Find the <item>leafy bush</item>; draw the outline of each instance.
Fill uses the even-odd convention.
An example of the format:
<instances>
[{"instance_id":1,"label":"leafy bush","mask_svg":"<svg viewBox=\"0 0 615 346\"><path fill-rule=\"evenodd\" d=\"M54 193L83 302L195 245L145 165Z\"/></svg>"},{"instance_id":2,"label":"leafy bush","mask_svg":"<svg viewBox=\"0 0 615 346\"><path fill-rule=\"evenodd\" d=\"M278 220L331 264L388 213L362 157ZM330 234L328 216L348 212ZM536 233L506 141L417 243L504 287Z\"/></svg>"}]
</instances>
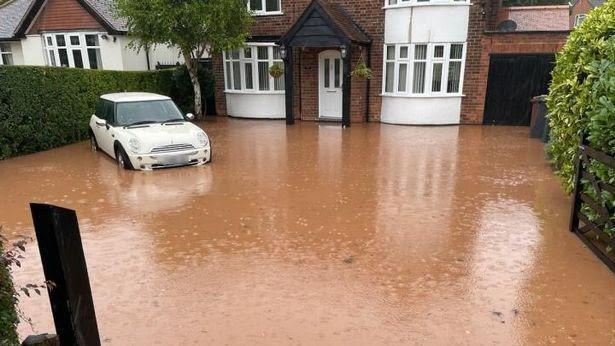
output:
<instances>
[{"instance_id":1,"label":"leafy bush","mask_svg":"<svg viewBox=\"0 0 615 346\"><path fill-rule=\"evenodd\" d=\"M615 155L615 1L610 1L592 11L581 25L572 32L564 48L558 55L547 103L551 128L551 139L547 150L566 188L570 192L573 186L575 164L580 137L583 132L588 136L590 146L607 153L611 156ZM601 164L595 164L589 169L602 180L615 184L615 171ZM602 197L610 208L615 207L615 196L605 192ZM589 188L585 190L592 195L596 193Z\"/></svg>"},{"instance_id":2,"label":"leafy bush","mask_svg":"<svg viewBox=\"0 0 615 346\"><path fill-rule=\"evenodd\" d=\"M18 338L16 328L18 321L18 317L15 306L15 293L9 267L10 263L4 260L3 251L3 244L1 236L0 239L0 345L18 345Z\"/></svg>"}]
</instances>

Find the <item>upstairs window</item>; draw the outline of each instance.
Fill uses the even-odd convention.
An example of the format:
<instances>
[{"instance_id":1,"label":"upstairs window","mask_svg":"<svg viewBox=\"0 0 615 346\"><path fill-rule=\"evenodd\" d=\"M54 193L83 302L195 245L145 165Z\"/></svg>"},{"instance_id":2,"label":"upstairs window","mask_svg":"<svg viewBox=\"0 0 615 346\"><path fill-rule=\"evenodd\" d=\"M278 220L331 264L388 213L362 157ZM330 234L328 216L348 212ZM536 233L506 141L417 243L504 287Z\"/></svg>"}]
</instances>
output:
<instances>
[{"instance_id":1,"label":"upstairs window","mask_svg":"<svg viewBox=\"0 0 615 346\"><path fill-rule=\"evenodd\" d=\"M418 95L435 96L445 94L461 94L462 73L465 57L463 43L433 43L431 44L408 44L386 45L384 49L384 73L383 90L384 94L404 96Z\"/></svg>"},{"instance_id":2,"label":"upstairs window","mask_svg":"<svg viewBox=\"0 0 615 346\"><path fill-rule=\"evenodd\" d=\"M14 65L13 58L11 47L9 43L0 43L0 65Z\"/></svg>"},{"instance_id":3,"label":"upstairs window","mask_svg":"<svg viewBox=\"0 0 615 346\"><path fill-rule=\"evenodd\" d=\"M92 69L103 69L101 56L100 41L99 34L95 33L58 33L56 34L45 34L44 39L47 64L51 66L79 68Z\"/></svg>"},{"instance_id":4,"label":"upstairs window","mask_svg":"<svg viewBox=\"0 0 615 346\"><path fill-rule=\"evenodd\" d=\"M237 91L254 92L261 92L265 93L274 91L277 92L285 90L284 75L276 78L271 77L269 73L270 67L275 64L283 64L280 49L273 44L266 43L264 44L251 44L241 49L224 52L224 59L225 88L227 92Z\"/></svg>"},{"instance_id":5,"label":"upstairs window","mask_svg":"<svg viewBox=\"0 0 615 346\"><path fill-rule=\"evenodd\" d=\"M580 25L585 19L586 18L586 14L577 14L574 19L574 27L576 27Z\"/></svg>"},{"instance_id":6,"label":"upstairs window","mask_svg":"<svg viewBox=\"0 0 615 346\"><path fill-rule=\"evenodd\" d=\"M258 15L277 14L281 13L281 0L245 0L248 10L252 12L253 14Z\"/></svg>"}]
</instances>

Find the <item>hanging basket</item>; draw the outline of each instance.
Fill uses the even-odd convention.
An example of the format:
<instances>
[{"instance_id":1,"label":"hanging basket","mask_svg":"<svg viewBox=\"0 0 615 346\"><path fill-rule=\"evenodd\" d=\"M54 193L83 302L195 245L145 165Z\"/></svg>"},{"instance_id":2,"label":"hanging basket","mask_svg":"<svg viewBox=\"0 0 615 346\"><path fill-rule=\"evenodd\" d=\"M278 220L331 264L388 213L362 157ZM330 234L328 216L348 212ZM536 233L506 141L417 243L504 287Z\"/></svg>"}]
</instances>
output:
<instances>
[{"instance_id":1,"label":"hanging basket","mask_svg":"<svg viewBox=\"0 0 615 346\"><path fill-rule=\"evenodd\" d=\"M271 77L276 78L283 76L284 72L284 66L280 63L274 63L269 69L269 73Z\"/></svg>"},{"instance_id":2,"label":"hanging basket","mask_svg":"<svg viewBox=\"0 0 615 346\"><path fill-rule=\"evenodd\" d=\"M361 55L359 60L355 68L351 73L351 76L354 77L358 78L369 79L368 80L372 78L372 69L368 68L364 60L363 55Z\"/></svg>"}]
</instances>

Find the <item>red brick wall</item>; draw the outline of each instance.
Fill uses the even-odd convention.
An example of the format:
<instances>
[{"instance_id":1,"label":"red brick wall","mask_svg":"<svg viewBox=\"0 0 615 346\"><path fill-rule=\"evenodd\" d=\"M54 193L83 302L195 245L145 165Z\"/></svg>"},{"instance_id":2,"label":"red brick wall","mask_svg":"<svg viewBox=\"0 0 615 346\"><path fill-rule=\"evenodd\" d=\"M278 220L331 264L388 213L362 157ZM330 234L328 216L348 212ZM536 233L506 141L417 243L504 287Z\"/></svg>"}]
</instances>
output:
<instances>
[{"instance_id":1,"label":"red brick wall","mask_svg":"<svg viewBox=\"0 0 615 346\"><path fill-rule=\"evenodd\" d=\"M568 32L552 32L496 33L492 31L497 24L498 13L502 3L498 0L476 1L470 9L467 49L463 91L464 95L461 112L461 122L467 124L482 124L488 76L490 54L512 54L555 53L562 47L568 36Z\"/></svg>"},{"instance_id":2,"label":"red brick wall","mask_svg":"<svg viewBox=\"0 0 615 346\"><path fill-rule=\"evenodd\" d=\"M381 91L382 65L382 51L384 35L384 19L383 0L329 0L339 3L372 40L371 55L364 51L364 59L367 63L370 57L374 78L369 82L371 85L369 98L370 103L369 112L370 120L378 120L380 116L381 100L379 95ZM296 49L293 56L295 63L294 74L295 88L295 115L304 119L316 119L318 114L318 83L317 74L318 66L317 55L320 50L305 49L301 51ZM268 36L281 37L301 15L311 0L282 0L282 7L283 15L271 16L256 16L252 31L252 36ZM351 117L353 121L362 121L365 116L367 82L363 80L353 80L351 94ZM217 80L216 87L216 102L218 113L222 115L226 113L223 68L221 62L223 57L215 56L213 62ZM353 68L360 55L359 51L353 51Z\"/></svg>"},{"instance_id":3,"label":"red brick wall","mask_svg":"<svg viewBox=\"0 0 615 346\"><path fill-rule=\"evenodd\" d=\"M27 34L35 34L47 30L56 30L103 29L102 25L92 16L75 0L48 0L40 12L36 20Z\"/></svg>"},{"instance_id":4,"label":"red brick wall","mask_svg":"<svg viewBox=\"0 0 615 346\"><path fill-rule=\"evenodd\" d=\"M569 26L571 29L574 28L574 24L575 16L578 14L587 14L592 8L588 0L578 0L573 6L570 11Z\"/></svg>"}]
</instances>

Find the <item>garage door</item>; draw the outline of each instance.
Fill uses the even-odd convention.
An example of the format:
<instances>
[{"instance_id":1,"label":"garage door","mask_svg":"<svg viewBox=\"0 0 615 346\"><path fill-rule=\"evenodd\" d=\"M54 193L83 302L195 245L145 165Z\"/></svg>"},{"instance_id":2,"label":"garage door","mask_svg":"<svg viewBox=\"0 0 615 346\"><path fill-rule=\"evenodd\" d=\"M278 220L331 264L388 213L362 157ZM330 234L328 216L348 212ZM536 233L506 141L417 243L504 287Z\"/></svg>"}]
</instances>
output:
<instances>
[{"instance_id":1,"label":"garage door","mask_svg":"<svg viewBox=\"0 0 615 346\"><path fill-rule=\"evenodd\" d=\"M555 54L539 54L537 55L491 55L484 115L484 124L528 126L530 122L531 106L530 101L532 97L548 93L548 86L551 80L551 72L554 66Z\"/></svg>"}]
</instances>

